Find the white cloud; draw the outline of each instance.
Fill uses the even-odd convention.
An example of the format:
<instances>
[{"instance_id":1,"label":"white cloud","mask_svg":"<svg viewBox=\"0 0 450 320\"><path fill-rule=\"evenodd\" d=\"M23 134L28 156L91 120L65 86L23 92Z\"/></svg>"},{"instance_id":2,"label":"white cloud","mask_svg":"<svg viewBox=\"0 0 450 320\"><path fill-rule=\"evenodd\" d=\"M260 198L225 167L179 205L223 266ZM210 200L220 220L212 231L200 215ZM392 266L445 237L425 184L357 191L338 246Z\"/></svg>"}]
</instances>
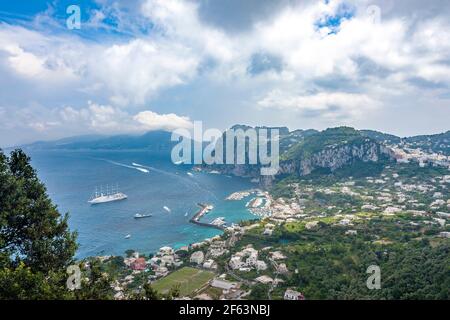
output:
<instances>
[{"instance_id":1,"label":"white cloud","mask_svg":"<svg viewBox=\"0 0 450 320\"><path fill-rule=\"evenodd\" d=\"M198 5L193 2L181 0L149 0L144 2L142 9L143 14L156 24L157 27L163 30L165 36L172 41L185 44L197 51L197 54L204 56L209 56L221 62L228 62L235 58L239 48L235 42L224 32L202 23L199 18L198 11Z\"/></svg>"},{"instance_id":2,"label":"white cloud","mask_svg":"<svg viewBox=\"0 0 450 320\"><path fill-rule=\"evenodd\" d=\"M161 130L172 131L178 129L188 129L192 128L193 124L188 117L181 117L173 113L167 114L161 114L161 115L151 111L142 111L132 118L140 124L147 130Z\"/></svg>"},{"instance_id":3,"label":"white cloud","mask_svg":"<svg viewBox=\"0 0 450 320\"><path fill-rule=\"evenodd\" d=\"M191 79L195 75L199 61L187 47L165 41L156 41L136 39L124 44L111 46L103 49L98 56L90 61L90 77L105 84L113 94L113 102L119 102L123 105L137 104L143 105L155 94L162 89L182 84Z\"/></svg>"},{"instance_id":4,"label":"white cloud","mask_svg":"<svg viewBox=\"0 0 450 320\"><path fill-rule=\"evenodd\" d=\"M367 111L376 108L378 103L366 95L362 94L346 93L342 92L324 93L325 92L309 95L296 95L278 90L273 90L257 103L260 108L273 108L288 111L313 113L320 117L338 116L351 117L355 117L363 115Z\"/></svg>"},{"instance_id":5,"label":"white cloud","mask_svg":"<svg viewBox=\"0 0 450 320\"><path fill-rule=\"evenodd\" d=\"M140 112L135 115L132 115L116 107L94 103L89 100L87 108L75 109L72 107L65 107L59 113L61 121L64 125L78 125L83 127L88 130L103 133L130 133L160 130L171 131L180 128L192 128L192 121L187 117L177 115L173 113L167 114L158 114L148 110Z\"/></svg>"},{"instance_id":6,"label":"white cloud","mask_svg":"<svg viewBox=\"0 0 450 320\"><path fill-rule=\"evenodd\" d=\"M7 115L19 106L22 110L15 119L41 130L51 130L66 135L79 129L122 132L150 128L169 128L171 121L179 126L187 126L188 118L175 116L168 110L159 115L145 110L147 105L184 105L183 114L217 118L218 126L230 123L236 114L244 120L253 118L256 105L261 113L266 111L268 120L281 122L292 115L327 119L330 126L335 115L354 123L368 110L392 118L399 100L421 112L411 112L410 121L422 122L418 114L428 114L429 106L435 105L440 96L448 96L450 84L450 21L445 13L426 14L419 10L421 4L414 2L415 13L406 17L402 11L396 14L397 3L389 6L390 1L342 0L292 2L276 13L262 17L248 29L234 34L202 20L199 9L202 4L187 0L143 0L137 16L127 16L116 7L101 7L84 26L91 31L96 27L105 30L112 15L118 23L117 31L125 30L128 37L98 37L91 41L69 32L55 32L31 25L22 27L0 23L0 71L5 74L0 82L5 89L0 92L0 99ZM254 55L271 57L278 62L278 67L251 74ZM343 19L338 27L325 26L327 19L341 15L344 6L353 8L353 16ZM381 22L374 21L367 13L367 7L373 3L381 5ZM229 111L230 117L222 109L208 114L192 110L203 104L214 107L216 103ZM81 105L88 99L99 102L80 108L62 106ZM219 95L225 101L214 101L214 90L227 92ZM131 31L151 25L149 33ZM273 109L280 110L279 119L272 119ZM71 128L56 125L60 121ZM314 127L316 122L311 122L305 127ZM211 101L203 101L203 94ZM36 103L40 108L28 107Z\"/></svg>"},{"instance_id":7,"label":"white cloud","mask_svg":"<svg viewBox=\"0 0 450 320\"><path fill-rule=\"evenodd\" d=\"M55 85L60 86L66 85L67 89L85 91L87 87L92 95L103 95L109 97L112 103L119 104L123 107L134 105L142 106L162 89L186 83L196 74L198 65L200 61L191 49L175 42L167 41L161 38L153 39L134 39L124 43L102 45L81 41L77 39L43 35L35 31L30 31L23 28L0 24L0 50L5 56L7 65L14 75L25 77L30 81L35 81L40 86L51 88Z\"/></svg>"}]
</instances>

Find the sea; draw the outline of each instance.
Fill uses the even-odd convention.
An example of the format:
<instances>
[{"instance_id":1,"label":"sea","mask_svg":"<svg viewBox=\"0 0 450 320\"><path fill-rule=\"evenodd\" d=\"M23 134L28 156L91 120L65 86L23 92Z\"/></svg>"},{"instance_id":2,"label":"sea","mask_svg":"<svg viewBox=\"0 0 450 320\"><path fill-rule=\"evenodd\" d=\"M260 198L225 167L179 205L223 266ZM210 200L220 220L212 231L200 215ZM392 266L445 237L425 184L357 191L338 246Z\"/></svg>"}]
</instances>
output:
<instances>
[{"instance_id":1,"label":"sea","mask_svg":"<svg viewBox=\"0 0 450 320\"><path fill-rule=\"evenodd\" d=\"M233 192L251 189L255 187L248 179L204 172L194 172L191 167L173 164L168 155L146 151L72 151L68 150L42 151L27 151L41 181L45 183L48 194L61 213L69 213L69 228L78 233L79 248L76 254L77 258L102 255L124 255L126 250L130 249L145 253L153 253L163 246L178 248L221 234L221 230L191 224L189 220L199 209L198 203L212 204L215 208L200 220L207 222L223 216L228 225L251 219L258 219L245 206L250 198L245 198L239 201L232 201L224 199ZM114 187L128 196L126 200L95 205L91 205L87 202L97 190ZM149 218L133 219L136 213L153 215Z\"/></svg>"}]
</instances>

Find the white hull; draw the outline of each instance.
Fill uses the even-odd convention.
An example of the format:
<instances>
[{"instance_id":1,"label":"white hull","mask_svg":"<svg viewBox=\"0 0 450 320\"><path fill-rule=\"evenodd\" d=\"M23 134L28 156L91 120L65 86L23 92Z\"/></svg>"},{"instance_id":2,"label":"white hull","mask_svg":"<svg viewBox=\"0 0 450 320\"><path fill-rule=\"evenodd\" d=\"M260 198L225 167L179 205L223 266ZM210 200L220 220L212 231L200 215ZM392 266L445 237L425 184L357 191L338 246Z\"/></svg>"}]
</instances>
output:
<instances>
[{"instance_id":1,"label":"white hull","mask_svg":"<svg viewBox=\"0 0 450 320\"><path fill-rule=\"evenodd\" d=\"M98 204L106 203L110 202L123 200L127 199L127 196L125 194L121 193L115 193L117 194L106 195L102 195L98 197L94 198L88 202L93 205Z\"/></svg>"}]
</instances>

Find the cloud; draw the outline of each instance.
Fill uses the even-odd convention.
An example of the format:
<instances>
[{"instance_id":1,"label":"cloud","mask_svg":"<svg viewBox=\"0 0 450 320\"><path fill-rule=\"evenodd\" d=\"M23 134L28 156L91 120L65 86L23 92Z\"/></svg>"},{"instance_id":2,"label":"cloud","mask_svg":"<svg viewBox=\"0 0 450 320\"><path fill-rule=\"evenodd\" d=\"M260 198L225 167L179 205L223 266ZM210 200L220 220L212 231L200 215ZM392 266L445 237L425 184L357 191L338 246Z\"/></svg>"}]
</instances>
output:
<instances>
[{"instance_id":1,"label":"cloud","mask_svg":"<svg viewBox=\"0 0 450 320\"><path fill-rule=\"evenodd\" d=\"M297 118L307 119L301 126L311 128L322 121L327 126L335 126L334 117L376 129L385 126L383 119L396 119L400 110L404 111L409 128L427 128L437 130L438 120L426 123L421 119L434 113L450 117L450 110L445 107L450 90L450 26L448 5L442 0L431 1L429 6L418 0L379 0L279 1L228 1L218 4L209 1L171 0L143 0L120 4L112 0L102 0L92 9L81 30L74 32L66 30L50 9L30 23L0 23L0 98L5 115L11 119L9 127L20 127L22 123L40 130L41 134L66 135L92 130L125 132L146 128L169 128L168 118L182 126L187 125L183 120L170 118L173 113L213 121L216 126L223 127L234 122L262 121L266 124L290 122L297 123ZM379 7L382 19L378 20L367 10L372 4ZM360 117L366 112L371 112L372 117ZM97 102L84 105L89 100Z\"/></svg>"},{"instance_id":2,"label":"cloud","mask_svg":"<svg viewBox=\"0 0 450 320\"><path fill-rule=\"evenodd\" d=\"M363 115L368 110L376 108L378 103L366 95L360 94L339 92L325 93L320 93L308 95L297 95L277 90L273 90L267 94L264 98L258 101L258 106L262 108L271 108L288 111L292 111L322 117L349 117L353 118Z\"/></svg>"},{"instance_id":3,"label":"cloud","mask_svg":"<svg viewBox=\"0 0 450 320\"><path fill-rule=\"evenodd\" d=\"M110 105L102 105L89 101L87 107L78 110L71 107L66 107L60 111L61 123L65 125L80 125L91 131L106 133L133 133L159 130L170 131L180 128L192 128L192 121L187 117L179 116L173 113L167 114L158 114L148 110L139 112L135 115L130 114Z\"/></svg>"},{"instance_id":4,"label":"cloud","mask_svg":"<svg viewBox=\"0 0 450 320\"><path fill-rule=\"evenodd\" d=\"M189 48L177 44L164 41L152 41L137 39L121 45L113 45L103 50L95 60L90 61L90 72L89 76L93 78L97 81L101 81L112 93L114 98L126 106L133 104L143 105L155 94L162 89L182 84L189 80L195 75L199 60L190 52Z\"/></svg>"},{"instance_id":5,"label":"cloud","mask_svg":"<svg viewBox=\"0 0 450 320\"><path fill-rule=\"evenodd\" d=\"M118 44L105 44L101 45L67 37L44 35L34 31L29 31L24 28L0 24L0 51L3 55L12 77L24 77L29 81L39 82L38 86L44 86L48 89L55 85L61 86L65 84L68 91L78 90L83 91L89 88L91 94L108 96L112 103L117 103L124 107L132 105L145 105L148 100L156 95L160 90L185 83L195 75L199 60L188 47L162 39L134 39Z\"/></svg>"},{"instance_id":6,"label":"cloud","mask_svg":"<svg viewBox=\"0 0 450 320\"><path fill-rule=\"evenodd\" d=\"M188 117L181 117L173 113L167 114L161 114L161 115L151 111L142 111L132 118L140 124L147 130L161 130L172 131L178 129L188 129L192 128L193 124Z\"/></svg>"}]
</instances>

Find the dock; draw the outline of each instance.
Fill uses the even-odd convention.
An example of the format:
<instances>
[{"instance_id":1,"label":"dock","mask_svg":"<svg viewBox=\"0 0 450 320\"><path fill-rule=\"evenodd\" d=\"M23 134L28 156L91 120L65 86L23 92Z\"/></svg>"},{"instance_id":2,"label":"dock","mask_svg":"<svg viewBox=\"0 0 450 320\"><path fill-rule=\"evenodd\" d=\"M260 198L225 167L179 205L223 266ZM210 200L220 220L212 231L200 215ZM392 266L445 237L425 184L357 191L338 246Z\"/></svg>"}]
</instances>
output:
<instances>
[{"instance_id":1,"label":"dock","mask_svg":"<svg viewBox=\"0 0 450 320\"><path fill-rule=\"evenodd\" d=\"M210 223L201 222L199 221L204 215L210 211L210 205L199 203L196 204L200 207L200 210L188 221L191 223L201 226L213 228L221 230L225 230L225 227L221 225L217 225Z\"/></svg>"}]
</instances>

